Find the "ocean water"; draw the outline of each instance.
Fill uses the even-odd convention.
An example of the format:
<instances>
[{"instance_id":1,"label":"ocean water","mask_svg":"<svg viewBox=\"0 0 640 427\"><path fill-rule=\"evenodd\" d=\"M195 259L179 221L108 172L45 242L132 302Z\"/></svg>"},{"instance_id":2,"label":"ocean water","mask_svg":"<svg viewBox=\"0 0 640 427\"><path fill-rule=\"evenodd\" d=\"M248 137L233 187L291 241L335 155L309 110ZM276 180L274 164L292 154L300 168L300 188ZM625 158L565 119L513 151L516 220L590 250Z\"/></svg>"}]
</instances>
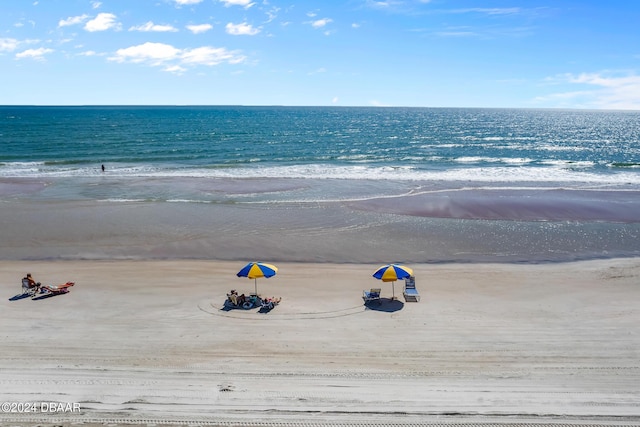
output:
<instances>
[{"instance_id":1,"label":"ocean water","mask_svg":"<svg viewBox=\"0 0 640 427\"><path fill-rule=\"evenodd\" d=\"M63 250L63 257L132 257L141 252L143 257L206 257L231 258L275 253L272 237L277 230L282 242L275 257L305 261L378 261L391 246L397 258L416 262L486 260L530 261L587 258L605 256L637 256L640 252L640 112L496 109L301 107L26 107L0 106L0 201L6 206L87 203L116 210L108 219L96 225L94 212L76 216L73 227L104 230L106 240L119 232L115 224L134 223L128 235L148 240L152 236L165 235L165 246L144 252L135 243L121 250L112 249L114 243L96 239L93 251ZM29 220L42 225L39 235L50 241L59 240L39 217ZM22 234L29 226L22 214L10 219ZM4 229L5 254L13 250L14 235ZM255 236L253 245L238 243L238 236ZM189 234L191 244L175 245ZM132 205L149 219L131 213ZM161 229L155 229L158 215L163 217ZM213 251L224 241L226 252ZM368 240L366 249L356 242Z\"/></svg>"},{"instance_id":2,"label":"ocean water","mask_svg":"<svg viewBox=\"0 0 640 427\"><path fill-rule=\"evenodd\" d=\"M640 112L399 108L225 107L0 107L0 177L84 177L100 174L100 165L105 163L111 176L234 178L318 178L394 180L463 180L497 182L561 182L599 185L639 184L640 180Z\"/></svg>"}]
</instances>

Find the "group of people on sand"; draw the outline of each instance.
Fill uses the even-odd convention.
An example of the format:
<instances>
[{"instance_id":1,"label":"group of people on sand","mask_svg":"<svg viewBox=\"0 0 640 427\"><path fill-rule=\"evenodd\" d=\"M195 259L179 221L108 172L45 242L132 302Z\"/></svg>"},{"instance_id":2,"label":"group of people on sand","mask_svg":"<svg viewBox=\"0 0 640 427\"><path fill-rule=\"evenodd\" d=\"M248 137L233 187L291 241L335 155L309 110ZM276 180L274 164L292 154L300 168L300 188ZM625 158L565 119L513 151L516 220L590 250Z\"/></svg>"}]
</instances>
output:
<instances>
[{"instance_id":1,"label":"group of people on sand","mask_svg":"<svg viewBox=\"0 0 640 427\"><path fill-rule=\"evenodd\" d=\"M69 288L75 285L75 282L67 281L66 283L58 285L43 285L35 280L31 274L32 273L27 273L25 277L22 278L22 295L29 294L33 296L39 293L42 294L56 295L65 293L69 292Z\"/></svg>"},{"instance_id":2,"label":"group of people on sand","mask_svg":"<svg viewBox=\"0 0 640 427\"><path fill-rule=\"evenodd\" d=\"M261 305L266 308L271 309L275 307L275 305L279 304L282 299L281 297L277 298L273 297L267 298L261 298L257 296L247 297L244 293L239 295L237 291L234 289L227 294L229 300L233 305L237 307L241 307L245 308L245 303L249 303L249 307L256 305Z\"/></svg>"}]
</instances>

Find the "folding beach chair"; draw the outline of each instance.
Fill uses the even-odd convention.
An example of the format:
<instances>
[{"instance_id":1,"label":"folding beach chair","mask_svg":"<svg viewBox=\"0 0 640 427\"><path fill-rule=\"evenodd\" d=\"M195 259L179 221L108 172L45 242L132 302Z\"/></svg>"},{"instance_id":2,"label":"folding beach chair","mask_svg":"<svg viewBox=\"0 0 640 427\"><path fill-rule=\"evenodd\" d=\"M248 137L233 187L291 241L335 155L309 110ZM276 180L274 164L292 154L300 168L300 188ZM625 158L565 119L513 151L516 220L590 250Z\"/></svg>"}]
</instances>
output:
<instances>
[{"instance_id":1,"label":"folding beach chair","mask_svg":"<svg viewBox=\"0 0 640 427\"><path fill-rule=\"evenodd\" d=\"M420 297L419 293L416 288L415 283L415 277L411 276L405 280L405 284L403 293L406 302L420 302Z\"/></svg>"},{"instance_id":2,"label":"folding beach chair","mask_svg":"<svg viewBox=\"0 0 640 427\"><path fill-rule=\"evenodd\" d=\"M376 299L380 305L381 303L380 295L381 291L381 288L373 288L369 291L363 291L363 299L365 304L366 304L372 301L376 301Z\"/></svg>"},{"instance_id":3,"label":"folding beach chair","mask_svg":"<svg viewBox=\"0 0 640 427\"><path fill-rule=\"evenodd\" d=\"M33 295L37 293L40 287L40 283L33 284L31 281L26 278L22 278L22 294L24 295L26 294Z\"/></svg>"}]
</instances>

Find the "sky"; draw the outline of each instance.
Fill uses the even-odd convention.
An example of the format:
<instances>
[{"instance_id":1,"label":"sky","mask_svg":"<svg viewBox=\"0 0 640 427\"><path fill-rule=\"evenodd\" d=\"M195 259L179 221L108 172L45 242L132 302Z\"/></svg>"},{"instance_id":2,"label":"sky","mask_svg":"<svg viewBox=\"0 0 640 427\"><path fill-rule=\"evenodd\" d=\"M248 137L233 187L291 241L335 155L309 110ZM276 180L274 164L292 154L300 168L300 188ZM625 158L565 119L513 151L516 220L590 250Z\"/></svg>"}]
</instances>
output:
<instances>
[{"instance_id":1,"label":"sky","mask_svg":"<svg viewBox=\"0 0 640 427\"><path fill-rule=\"evenodd\" d=\"M0 0L0 105L255 105L534 108L556 108L640 110L640 2L633 0L304 0Z\"/></svg>"}]
</instances>

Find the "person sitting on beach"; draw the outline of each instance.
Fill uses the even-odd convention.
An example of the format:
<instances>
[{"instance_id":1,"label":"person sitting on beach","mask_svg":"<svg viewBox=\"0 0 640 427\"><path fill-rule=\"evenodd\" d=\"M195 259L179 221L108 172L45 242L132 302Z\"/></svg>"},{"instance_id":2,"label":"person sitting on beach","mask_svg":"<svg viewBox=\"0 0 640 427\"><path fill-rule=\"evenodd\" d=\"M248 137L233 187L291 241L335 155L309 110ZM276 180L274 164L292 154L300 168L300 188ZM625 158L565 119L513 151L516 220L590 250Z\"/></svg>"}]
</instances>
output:
<instances>
[{"instance_id":1,"label":"person sitting on beach","mask_svg":"<svg viewBox=\"0 0 640 427\"><path fill-rule=\"evenodd\" d=\"M29 286L30 287L39 286L40 284L35 281L32 276L31 273L27 273L26 277L24 279L23 277L23 282L28 282Z\"/></svg>"},{"instance_id":2,"label":"person sitting on beach","mask_svg":"<svg viewBox=\"0 0 640 427\"><path fill-rule=\"evenodd\" d=\"M35 288L36 293L38 291L41 285L40 283L35 281L29 272L27 274L22 280L22 284L23 292L26 292L34 288Z\"/></svg>"},{"instance_id":3,"label":"person sitting on beach","mask_svg":"<svg viewBox=\"0 0 640 427\"><path fill-rule=\"evenodd\" d=\"M243 305L247 300L247 299L244 293L238 297L238 305Z\"/></svg>"},{"instance_id":4,"label":"person sitting on beach","mask_svg":"<svg viewBox=\"0 0 640 427\"><path fill-rule=\"evenodd\" d=\"M233 290L231 290L229 294L227 294L228 297L231 302L235 305L239 305L238 302L238 298L237 291Z\"/></svg>"},{"instance_id":5,"label":"person sitting on beach","mask_svg":"<svg viewBox=\"0 0 640 427\"><path fill-rule=\"evenodd\" d=\"M262 301L262 305L263 307L268 309L272 309L280 302L282 298L281 298L269 297L271 298L267 298Z\"/></svg>"}]
</instances>

